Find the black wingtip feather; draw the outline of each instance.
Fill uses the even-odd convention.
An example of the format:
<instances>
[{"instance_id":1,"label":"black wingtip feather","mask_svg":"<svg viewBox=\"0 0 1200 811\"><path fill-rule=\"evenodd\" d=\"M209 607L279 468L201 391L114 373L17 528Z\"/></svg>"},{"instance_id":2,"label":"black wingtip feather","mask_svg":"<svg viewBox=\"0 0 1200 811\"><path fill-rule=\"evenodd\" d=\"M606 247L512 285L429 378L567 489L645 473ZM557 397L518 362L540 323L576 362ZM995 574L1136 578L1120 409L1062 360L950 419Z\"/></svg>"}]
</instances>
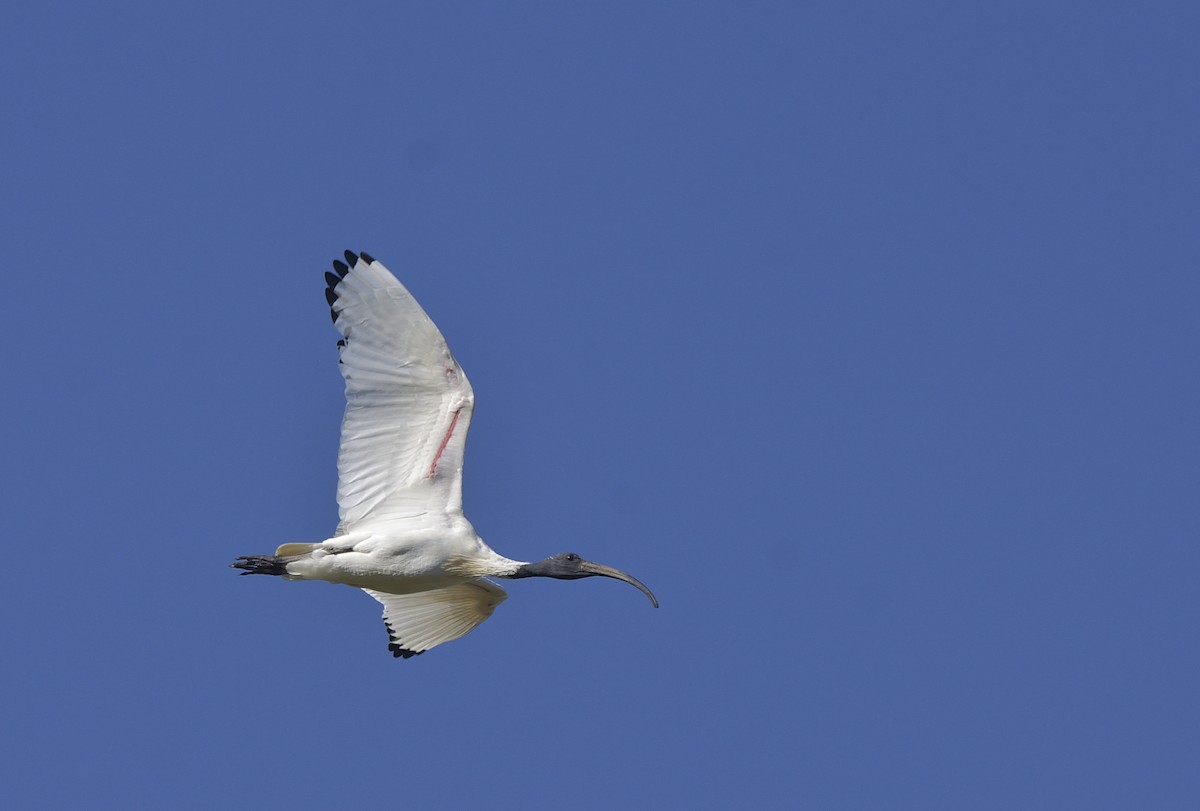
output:
<instances>
[{"instance_id":1,"label":"black wingtip feather","mask_svg":"<svg viewBox=\"0 0 1200 811\"><path fill-rule=\"evenodd\" d=\"M344 278L349 271L349 267L344 263L339 260L333 260L332 264L335 271L339 277Z\"/></svg>"},{"instance_id":2,"label":"black wingtip feather","mask_svg":"<svg viewBox=\"0 0 1200 811\"><path fill-rule=\"evenodd\" d=\"M373 264L376 260L369 255L365 252L360 252L359 257L360 255L361 260L369 264Z\"/></svg>"},{"instance_id":3,"label":"black wingtip feather","mask_svg":"<svg viewBox=\"0 0 1200 811\"><path fill-rule=\"evenodd\" d=\"M356 266L359 257L347 249L344 253L345 260L349 267L352 268Z\"/></svg>"},{"instance_id":4,"label":"black wingtip feather","mask_svg":"<svg viewBox=\"0 0 1200 811\"><path fill-rule=\"evenodd\" d=\"M325 272L324 277L330 290L336 288L342 277L330 272Z\"/></svg>"},{"instance_id":5,"label":"black wingtip feather","mask_svg":"<svg viewBox=\"0 0 1200 811\"><path fill-rule=\"evenodd\" d=\"M392 653L394 658L399 658L408 659L421 654L425 651L414 651L403 648L399 642L395 639L393 631L390 625L385 620L384 625L388 632L389 642L388 648Z\"/></svg>"},{"instance_id":6,"label":"black wingtip feather","mask_svg":"<svg viewBox=\"0 0 1200 811\"><path fill-rule=\"evenodd\" d=\"M325 296L330 307L334 305L338 298L336 292L331 288L325 288ZM334 313L334 317L336 321L336 313Z\"/></svg>"}]
</instances>

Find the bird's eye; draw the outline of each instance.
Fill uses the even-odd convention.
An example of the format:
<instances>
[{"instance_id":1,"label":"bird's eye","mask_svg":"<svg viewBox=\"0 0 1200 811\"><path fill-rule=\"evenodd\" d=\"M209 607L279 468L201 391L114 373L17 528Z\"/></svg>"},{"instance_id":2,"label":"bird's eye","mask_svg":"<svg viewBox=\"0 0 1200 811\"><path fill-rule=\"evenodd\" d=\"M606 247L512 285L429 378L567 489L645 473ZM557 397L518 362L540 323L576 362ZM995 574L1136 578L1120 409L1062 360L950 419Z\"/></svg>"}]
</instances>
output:
<instances>
[{"instance_id":1,"label":"bird's eye","mask_svg":"<svg viewBox=\"0 0 1200 811\"><path fill-rule=\"evenodd\" d=\"M567 553L565 559L569 562L577 562L581 559L579 556L573 553Z\"/></svg>"}]
</instances>

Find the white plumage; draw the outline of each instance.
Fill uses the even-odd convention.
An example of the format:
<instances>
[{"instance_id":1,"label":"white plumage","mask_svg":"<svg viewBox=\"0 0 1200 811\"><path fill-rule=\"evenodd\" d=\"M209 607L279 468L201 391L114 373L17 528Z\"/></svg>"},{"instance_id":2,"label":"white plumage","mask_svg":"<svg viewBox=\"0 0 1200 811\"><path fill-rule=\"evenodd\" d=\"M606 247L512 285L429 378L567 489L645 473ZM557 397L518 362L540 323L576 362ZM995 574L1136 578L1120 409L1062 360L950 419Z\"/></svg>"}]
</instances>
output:
<instances>
[{"instance_id":1,"label":"white plumage","mask_svg":"<svg viewBox=\"0 0 1200 811\"><path fill-rule=\"evenodd\" d=\"M473 388L435 325L403 285L378 260L346 251L346 262L334 261L334 273L327 273L327 298L339 334L340 368L346 383L347 403L338 458L338 499L340 521L334 536L319 543L287 543L272 556L242 556L232 565L247 574L272 574L292 580L319 580L359 587L383 604L391 651L405 659L465 634L488 617L507 596L502 588L483 578L545 576L568 580L601 574L630 582L658 603L647 587L623 572L564 553L533 564L499 556L484 543L462 512L462 470L465 444L474 405Z\"/></svg>"}]
</instances>

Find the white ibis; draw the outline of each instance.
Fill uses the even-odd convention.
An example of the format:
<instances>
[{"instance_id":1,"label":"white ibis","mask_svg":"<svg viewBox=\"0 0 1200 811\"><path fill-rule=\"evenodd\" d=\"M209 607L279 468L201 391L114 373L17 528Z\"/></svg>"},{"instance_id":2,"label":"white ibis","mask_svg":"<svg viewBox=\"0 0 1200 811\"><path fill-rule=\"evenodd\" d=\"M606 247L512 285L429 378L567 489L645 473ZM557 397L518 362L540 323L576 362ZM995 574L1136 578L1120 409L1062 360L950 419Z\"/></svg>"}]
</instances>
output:
<instances>
[{"instance_id":1,"label":"white ibis","mask_svg":"<svg viewBox=\"0 0 1200 811\"><path fill-rule=\"evenodd\" d=\"M569 580L599 575L625 581L643 591L657 608L657 599L643 583L621 571L564 552L532 564L499 556L483 541L463 514L461 499L464 450L474 403L473 390L439 330L404 286L382 264L365 253L345 252L345 262L334 261L326 293L335 326L341 335L338 345L347 398L338 457L338 498L340 522L333 537L317 543L284 543L272 555L239 557L232 565L247 574L277 575L289 580L319 580L361 588L384 605L383 615L393 656L408 658L463 636L487 618L508 595L488 577L512 579L538 576Z\"/></svg>"}]
</instances>

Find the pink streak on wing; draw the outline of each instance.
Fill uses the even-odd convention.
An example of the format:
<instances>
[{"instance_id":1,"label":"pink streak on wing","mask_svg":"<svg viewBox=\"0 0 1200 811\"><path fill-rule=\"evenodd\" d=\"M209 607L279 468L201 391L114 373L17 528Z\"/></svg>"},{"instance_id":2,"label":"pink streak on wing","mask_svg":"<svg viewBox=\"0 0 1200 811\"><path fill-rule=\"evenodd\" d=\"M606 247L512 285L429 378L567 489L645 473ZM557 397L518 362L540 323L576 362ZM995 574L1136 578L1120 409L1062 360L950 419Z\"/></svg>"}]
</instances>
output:
<instances>
[{"instance_id":1,"label":"pink streak on wing","mask_svg":"<svg viewBox=\"0 0 1200 811\"><path fill-rule=\"evenodd\" d=\"M432 479L435 476L438 463L449 442L454 431L461 411L461 409L455 412L450 425L444 437L432 463L429 470L428 477Z\"/></svg>"}]
</instances>

